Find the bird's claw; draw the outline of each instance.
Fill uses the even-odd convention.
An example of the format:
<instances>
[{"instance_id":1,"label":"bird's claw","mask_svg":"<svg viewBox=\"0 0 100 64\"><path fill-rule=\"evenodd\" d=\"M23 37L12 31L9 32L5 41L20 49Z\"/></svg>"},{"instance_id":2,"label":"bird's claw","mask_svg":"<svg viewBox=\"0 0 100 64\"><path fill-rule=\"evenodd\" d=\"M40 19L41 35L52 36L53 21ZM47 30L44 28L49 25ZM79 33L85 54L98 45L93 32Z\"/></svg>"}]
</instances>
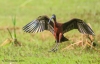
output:
<instances>
[{"instance_id":1,"label":"bird's claw","mask_svg":"<svg viewBox=\"0 0 100 64\"><path fill-rule=\"evenodd\" d=\"M57 50L58 49L53 49L48 52L56 52Z\"/></svg>"}]
</instances>

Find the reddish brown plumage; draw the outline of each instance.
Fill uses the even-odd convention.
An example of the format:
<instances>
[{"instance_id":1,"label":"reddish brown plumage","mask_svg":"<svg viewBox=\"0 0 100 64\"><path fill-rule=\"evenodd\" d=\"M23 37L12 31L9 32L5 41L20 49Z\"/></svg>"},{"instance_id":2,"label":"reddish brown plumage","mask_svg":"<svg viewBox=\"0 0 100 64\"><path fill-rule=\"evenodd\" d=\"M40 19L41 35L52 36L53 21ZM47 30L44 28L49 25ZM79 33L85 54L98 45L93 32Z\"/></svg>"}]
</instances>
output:
<instances>
[{"instance_id":1,"label":"reddish brown plumage","mask_svg":"<svg viewBox=\"0 0 100 64\"><path fill-rule=\"evenodd\" d=\"M41 16L40 16L35 20L34 20L26 25L26 26L23 27L23 30L26 32L31 33L36 32L34 33L39 32L41 32L45 30L49 30L54 36L57 44L56 45L52 50L53 51L57 50L58 43L63 42L68 40L69 39L65 38L63 34L73 29L78 29L78 30L80 33L94 35L94 33L92 29L84 22L83 21L83 20L75 18L68 21L69 22L62 23L58 23L56 20L56 16L53 14L51 19L50 19L46 16L45 15ZM54 22L52 20L53 18Z\"/></svg>"},{"instance_id":2,"label":"reddish brown plumage","mask_svg":"<svg viewBox=\"0 0 100 64\"><path fill-rule=\"evenodd\" d=\"M65 35L63 35L64 33L73 29L78 29L81 33L85 34L89 34L94 35L94 33L90 27L84 22L80 19L76 19L76 18L64 23L58 23L56 19L56 16L53 14L51 19L49 20L53 19L54 21L54 35L57 43L69 40L63 36Z\"/></svg>"},{"instance_id":3,"label":"reddish brown plumage","mask_svg":"<svg viewBox=\"0 0 100 64\"><path fill-rule=\"evenodd\" d=\"M64 42L62 41L66 41L69 40L64 37L63 32L62 23L57 23L55 20L54 25L54 36L56 40L57 43Z\"/></svg>"}]
</instances>

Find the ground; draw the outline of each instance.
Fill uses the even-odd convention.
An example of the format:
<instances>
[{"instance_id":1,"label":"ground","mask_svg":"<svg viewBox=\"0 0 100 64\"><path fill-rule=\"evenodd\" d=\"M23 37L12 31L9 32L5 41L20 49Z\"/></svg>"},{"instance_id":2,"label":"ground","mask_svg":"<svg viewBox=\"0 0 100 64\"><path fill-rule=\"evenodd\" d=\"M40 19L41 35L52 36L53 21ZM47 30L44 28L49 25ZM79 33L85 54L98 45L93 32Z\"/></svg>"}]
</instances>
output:
<instances>
[{"instance_id":1,"label":"ground","mask_svg":"<svg viewBox=\"0 0 100 64\"><path fill-rule=\"evenodd\" d=\"M1 0L0 3L0 44L2 44L6 39L10 38L9 31L8 33L7 28L9 28L13 35L13 25L12 20L15 16L16 20L16 32L18 41L23 45L21 46L16 46L13 44L8 44L10 45L0 47L0 64L99 64L100 62L100 52L97 51L89 47L84 49L80 46L75 47L75 49L67 49L63 51L62 50L62 49L71 44L74 43L81 38L81 34L76 30L69 31L68 33L64 34L66 38L69 38L69 41L61 43L57 52L47 52L54 46L55 42L55 40L53 36L49 31L45 31L41 33L31 33L31 34L23 32L22 27L24 26L31 21L35 19L39 16L42 15L46 15L51 18L52 14L56 14L57 18L57 21L63 23L73 18L79 18L90 24L95 34L95 43L98 45L94 48L97 48L99 51L100 43L100 38L99 40L100 34L100 30L99 26L100 22L100 1L98 0L47 0L16 0L18 1L12 0Z\"/></svg>"}]
</instances>

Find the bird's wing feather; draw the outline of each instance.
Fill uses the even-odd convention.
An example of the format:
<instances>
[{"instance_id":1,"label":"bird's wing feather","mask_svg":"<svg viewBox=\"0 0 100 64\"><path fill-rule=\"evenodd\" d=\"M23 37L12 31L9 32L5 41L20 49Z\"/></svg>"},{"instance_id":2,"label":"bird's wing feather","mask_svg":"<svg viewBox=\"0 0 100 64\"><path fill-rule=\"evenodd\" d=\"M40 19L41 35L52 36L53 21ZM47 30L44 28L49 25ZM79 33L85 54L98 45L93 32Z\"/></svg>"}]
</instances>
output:
<instances>
[{"instance_id":1,"label":"bird's wing feather","mask_svg":"<svg viewBox=\"0 0 100 64\"><path fill-rule=\"evenodd\" d=\"M78 29L79 31L80 32L84 34L87 34L94 35L94 33L92 29L84 22L80 19L73 19L67 22L62 25L63 27L63 33L67 32L73 29Z\"/></svg>"},{"instance_id":2,"label":"bird's wing feather","mask_svg":"<svg viewBox=\"0 0 100 64\"><path fill-rule=\"evenodd\" d=\"M53 26L53 22L52 21L51 22L49 22L49 18L48 18L45 16L45 18L44 19L37 19L30 22L30 23L29 23L23 27L24 32L27 32L27 33L33 33L34 32L34 33L41 32L45 30L49 30L53 34L54 33L54 28L53 28L54 26ZM45 18L46 18L46 19ZM48 23L49 22L49 23Z\"/></svg>"}]
</instances>

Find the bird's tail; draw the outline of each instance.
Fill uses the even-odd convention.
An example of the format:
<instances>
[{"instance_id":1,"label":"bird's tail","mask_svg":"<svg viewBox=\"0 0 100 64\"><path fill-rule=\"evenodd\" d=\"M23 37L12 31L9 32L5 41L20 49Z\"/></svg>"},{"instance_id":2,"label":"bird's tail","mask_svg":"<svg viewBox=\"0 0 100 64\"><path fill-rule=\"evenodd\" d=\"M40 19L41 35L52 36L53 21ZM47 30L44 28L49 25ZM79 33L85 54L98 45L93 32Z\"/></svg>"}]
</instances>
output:
<instances>
[{"instance_id":1,"label":"bird's tail","mask_svg":"<svg viewBox=\"0 0 100 64\"><path fill-rule=\"evenodd\" d=\"M61 42L68 41L70 39L68 39L63 36L62 35Z\"/></svg>"}]
</instances>

